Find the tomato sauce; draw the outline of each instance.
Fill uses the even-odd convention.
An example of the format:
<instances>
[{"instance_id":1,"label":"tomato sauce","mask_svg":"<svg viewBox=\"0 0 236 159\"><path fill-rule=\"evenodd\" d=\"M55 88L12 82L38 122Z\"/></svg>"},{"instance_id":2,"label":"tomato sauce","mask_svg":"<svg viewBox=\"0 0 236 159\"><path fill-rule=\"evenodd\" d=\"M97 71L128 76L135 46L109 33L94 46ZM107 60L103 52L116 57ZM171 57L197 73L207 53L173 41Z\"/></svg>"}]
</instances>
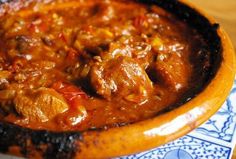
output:
<instances>
[{"instance_id":1,"label":"tomato sauce","mask_svg":"<svg viewBox=\"0 0 236 159\"><path fill-rule=\"evenodd\" d=\"M29 7L10 15L6 15L0 18L0 119L9 122L33 129L43 129L57 131L84 130L101 128L102 129L130 124L150 118L167 109L180 105L193 96L194 89L199 88L204 82L201 72L210 66L207 58L209 54L207 49L203 59L198 58L206 44L201 35L195 30L171 14L157 6L150 6L133 1L114 0L102 1L95 0L73 1L56 1L37 7Z\"/></svg>"}]
</instances>

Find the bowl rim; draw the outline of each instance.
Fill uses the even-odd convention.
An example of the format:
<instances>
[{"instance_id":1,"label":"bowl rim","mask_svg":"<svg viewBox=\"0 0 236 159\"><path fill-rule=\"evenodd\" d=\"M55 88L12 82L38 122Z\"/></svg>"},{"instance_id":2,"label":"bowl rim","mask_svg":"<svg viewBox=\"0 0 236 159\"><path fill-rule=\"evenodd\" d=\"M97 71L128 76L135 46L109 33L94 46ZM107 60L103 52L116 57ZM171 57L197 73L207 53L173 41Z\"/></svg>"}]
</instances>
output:
<instances>
[{"instance_id":1,"label":"bowl rim","mask_svg":"<svg viewBox=\"0 0 236 159\"><path fill-rule=\"evenodd\" d=\"M220 38L223 49L222 53L223 59L219 68L216 74L209 84L194 98L179 107L150 119L125 126L101 131L101 130L80 132L60 133L54 133L46 131L36 131L19 127L8 123L0 123L0 152L8 153L13 155L30 157L34 156L43 156L45 152L39 152L35 146L35 145L46 144L52 141L58 146L54 147L59 149L62 141L67 142L69 141L69 145L66 149L67 153L72 156L68 158L95 158L107 158L130 154L144 151L148 149L154 148L178 138L186 134L203 123L221 107L228 95L232 86L234 80L236 69L236 63L234 49L232 44L226 32L220 27L216 30ZM2 132L11 131L11 127L17 130L10 135L14 136L16 131L20 134L26 134L22 141L27 143L30 135L31 141L23 146L19 144L15 146L10 144L5 143L9 138L4 139ZM200 15L207 18L212 25L216 23L214 19L206 14L206 13L186 0L178 0L177 2L185 5L196 12ZM58 140L54 140L50 138L50 134L53 134ZM6 150L1 148L5 144L8 146ZM58 152L53 150L46 153L51 153ZM22 152L22 147L24 148L26 152ZM29 150L33 153L28 154ZM37 141L33 138L38 138ZM174 0L168 0L173 2ZM51 154L45 154L50 156Z\"/></svg>"},{"instance_id":2,"label":"bowl rim","mask_svg":"<svg viewBox=\"0 0 236 159\"><path fill-rule=\"evenodd\" d=\"M164 113L153 118L126 126L118 128L109 129L108 131L99 132L85 132L84 137L86 145L85 150L89 150L87 152L83 152L83 144L81 150L75 155L79 158L83 156L91 157L96 156L99 158L108 157L113 157L121 155L126 155L140 152L157 147L180 137L186 134L202 124L214 114L215 114L225 101L232 87L235 76L236 68L235 52L232 43L224 29L220 26L217 31L219 37L220 37L223 49L222 53L223 55L223 60L215 76L209 84L195 97L181 106L169 112ZM202 10L186 0L179 0L179 2L198 12L202 16L206 17L212 25L217 23L216 21ZM95 145L92 140L93 136L96 143ZM102 150L106 152L101 154ZM89 152L89 156L85 154Z\"/></svg>"}]
</instances>

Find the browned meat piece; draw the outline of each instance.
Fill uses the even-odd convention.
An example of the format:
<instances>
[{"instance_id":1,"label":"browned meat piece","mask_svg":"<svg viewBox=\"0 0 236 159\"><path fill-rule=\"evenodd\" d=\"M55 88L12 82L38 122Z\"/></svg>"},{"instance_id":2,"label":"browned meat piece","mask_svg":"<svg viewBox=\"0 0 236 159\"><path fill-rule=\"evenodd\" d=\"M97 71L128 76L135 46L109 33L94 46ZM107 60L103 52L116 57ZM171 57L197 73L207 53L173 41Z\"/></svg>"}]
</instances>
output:
<instances>
[{"instance_id":1,"label":"browned meat piece","mask_svg":"<svg viewBox=\"0 0 236 159\"><path fill-rule=\"evenodd\" d=\"M162 83L174 90L177 91L187 85L188 80L191 73L190 72L190 68L186 68L184 65L183 58L182 60L181 56L176 53L171 53L169 54L159 54L157 58L158 58L156 64L155 62L154 74L156 74L156 78Z\"/></svg>"},{"instance_id":2,"label":"browned meat piece","mask_svg":"<svg viewBox=\"0 0 236 159\"><path fill-rule=\"evenodd\" d=\"M91 83L93 87L96 91L97 93L107 99L110 99L112 96L124 98L130 101L139 103L147 99L148 98L148 94L152 91L152 83L143 68L136 62L132 58L119 56L120 57L113 59L100 63L96 63L92 68L90 74L91 79Z\"/></svg>"},{"instance_id":3,"label":"browned meat piece","mask_svg":"<svg viewBox=\"0 0 236 159\"><path fill-rule=\"evenodd\" d=\"M19 59L19 58L27 60L38 60L42 58L42 56L46 58L45 59L49 60L56 56L52 49L48 47L43 45L43 43L41 39L35 36L23 35L19 35L21 36L16 36L6 40L7 57L13 60L17 58Z\"/></svg>"},{"instance_id":4,"label":"browned meat piece","mask_svg":"<svg viewBox=\"0 0 236 159\"><path fill-rule=\"evenodd\" d=\"M25 117L32 121L36 121L45 122L55 117L55 116L68 110L68 105L63 97L58 93L55 90L46 88L41 88L33 92L32 91L18 94L17 95L14 101L15 105L15 108L18 113L24 117Z\"/></svg>"},{"instance_id":5,"label":"browned meat piece","mask_svg":"<svg viewBox=\"0 0 236 159\"><path fill-rule=\"evenodd\" d=\"M78 51L82 51L84 50L89 52L93 54L99 54L105 48L107 48L107 46L114 38L114 36L112 32L107 28L101 28L89 27L82 30L78 33L78 34L74 43L74 48L78 50Z\"/></svg>"},{"instance_id":6,"label":"browned meat piece","mask_svg":"<svg viewBox=\"0 0 236 159\"><path fill-rule=\"evenodd\" d=\"M99 55L103 58L101 59L109 59L116 58L120 56L124 56L131 57L137 61L138 61L141 66L146 69L149 65L152 60L153 55L151 51L152 46L149 44L145 42L139 37L129 38L131 37L126 36L122 36L122 37L111 43L110 43L108 52L103 52Z\"/></svg>"}]
</instances>

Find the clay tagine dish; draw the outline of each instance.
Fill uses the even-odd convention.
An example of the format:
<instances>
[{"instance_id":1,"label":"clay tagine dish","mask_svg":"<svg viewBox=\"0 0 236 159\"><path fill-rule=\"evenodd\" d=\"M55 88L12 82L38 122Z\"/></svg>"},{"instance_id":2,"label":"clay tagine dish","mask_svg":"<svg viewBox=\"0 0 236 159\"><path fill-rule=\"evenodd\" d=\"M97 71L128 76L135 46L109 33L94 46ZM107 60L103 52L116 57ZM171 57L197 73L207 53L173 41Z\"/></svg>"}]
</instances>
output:
<instances>
[{"instance_id":1,"label":"clay tagine dish","mask_svg":"<svg viewBox=\"0 0 236 159\"><path fill-rule=\"evenodd\" d=\"M221 106L229 94L235 75L236 66L234 49L227 35L218 23L201 11L187 2L180 0L66 0L2 0L0 4L0 153L29 158L109 158L137 153L165 144L186 134L197 127L211 117Z\"/></svg>"}]
</instances>

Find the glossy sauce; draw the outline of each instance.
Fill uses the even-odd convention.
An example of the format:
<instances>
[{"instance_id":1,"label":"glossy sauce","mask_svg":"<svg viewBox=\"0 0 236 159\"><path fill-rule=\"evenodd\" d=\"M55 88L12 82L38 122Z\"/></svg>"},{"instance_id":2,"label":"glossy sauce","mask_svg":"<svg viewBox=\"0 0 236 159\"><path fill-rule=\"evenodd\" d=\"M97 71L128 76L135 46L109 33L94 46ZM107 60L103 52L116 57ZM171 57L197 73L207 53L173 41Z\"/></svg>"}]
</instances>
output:
<instances>
[{"instance_id":1,"label":"glossy sauce","mask_svg":"<svg viewBox=\"0 0 236 159\"><path fill-rule=\"evenodd\" d=\"M208 60L196 61L206 44L198 33L176 17L156 6L147 6L141 3L110 0L106 1L90 0L85 2L83 1L55 2L51 4L43 5L43 9L35 10L27 8L12 15L6 15L0 19L0 106L1 120L36 129L44 129L57 131L80 130L115 127L151 118L163 110L179 105L192 96L191 91L204 82L200 72L209 66Z\"/></svg>"}]
</instances>

